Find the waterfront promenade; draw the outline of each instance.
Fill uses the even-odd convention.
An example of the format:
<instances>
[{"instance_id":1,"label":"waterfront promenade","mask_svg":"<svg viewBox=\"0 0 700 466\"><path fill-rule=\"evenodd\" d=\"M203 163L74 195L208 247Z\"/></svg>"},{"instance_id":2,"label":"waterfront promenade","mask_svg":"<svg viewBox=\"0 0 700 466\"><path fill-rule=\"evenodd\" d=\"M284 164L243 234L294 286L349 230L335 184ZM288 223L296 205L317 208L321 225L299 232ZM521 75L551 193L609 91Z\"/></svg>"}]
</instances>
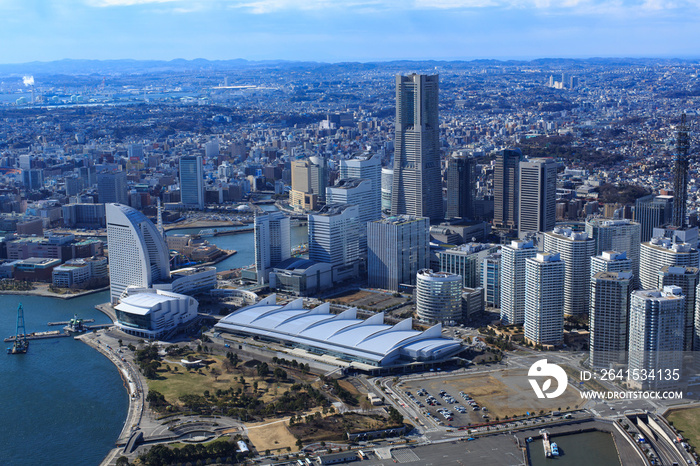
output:
<instances>
[{"instance_id":1,"label":"waterfront promenade","mask_svg":"<svg viewBox=\"0 0 700 466\"><path fill-rule=\"evenodd\" d=\"M120 372L129 396L129 408L123 428L116 443L118 447L111 450L102 464L106 465L113 464L119 454L134 432L140 429L146 408L147 387L137 369L118 352L118 344L110 338L105 339L103 332L84 334L76 337L104 355L113 362Z\"/></svg>"}]
</instances>

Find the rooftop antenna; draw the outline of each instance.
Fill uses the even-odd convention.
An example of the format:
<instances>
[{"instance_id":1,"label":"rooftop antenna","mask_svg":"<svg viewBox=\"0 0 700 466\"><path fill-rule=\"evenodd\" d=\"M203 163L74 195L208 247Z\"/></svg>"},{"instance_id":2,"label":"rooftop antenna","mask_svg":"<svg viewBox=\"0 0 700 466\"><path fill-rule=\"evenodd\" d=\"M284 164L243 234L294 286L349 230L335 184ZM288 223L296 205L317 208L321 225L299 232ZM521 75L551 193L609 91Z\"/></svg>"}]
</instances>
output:
<instances>
[{"instance_id":1,"label":"rooftop antenna","mask_svg":"<svg viewBox=\"0 0 700 466\"><path fill-rule=\"evenodd\" d=\"M688 158L689 148L689 137L686 122L686 113L681 114L681 121L678 130L677 137L676 154L674 164L674 193L672 223L674 227L683 228L686 226L686 221L688 174L689 162Z\"/></svg>"}]
</instances>

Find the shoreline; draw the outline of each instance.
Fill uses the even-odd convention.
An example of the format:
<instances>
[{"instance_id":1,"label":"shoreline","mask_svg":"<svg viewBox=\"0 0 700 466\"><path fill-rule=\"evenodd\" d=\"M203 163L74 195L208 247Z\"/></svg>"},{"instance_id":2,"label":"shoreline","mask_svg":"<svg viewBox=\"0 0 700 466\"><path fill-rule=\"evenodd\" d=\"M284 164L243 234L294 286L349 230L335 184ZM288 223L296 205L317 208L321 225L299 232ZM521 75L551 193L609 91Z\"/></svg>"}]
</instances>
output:
<instances>
[{"instance_id":1,"label":"shoreline","mask_svg":"<svg viewBox=\"0 0 700 466\"><path fill-rule=\"evenodd\" d=\"M0 291L0 295L15 295L36 296L62 299L66 300L80 297L109 290L109 286L103 287L96 289L83 291L73 294L68 294L64 295L60 294L56 294L48 291L48 286L27 290L20 291L14 290L6 290Z\"/></svg>"},{"instance_id":2,"label":"shoreline","mask_svg":"<svg viewBox=\"0 0 700 466\"><path fill-rule=\"evenodd\" d=\"M141 387L140 375L131 366L127 361L120 359L112 349L104 347L99 341L94 341L100 336L91 334L84 334L74 338L81 341L101 354L111 361L117 369L123 381L124 387L127 393L128 401L128 408L126 417L121 431L114 443L116 445L109 450L100 464L103 465L109 465L122 451L134 433L139 431L141 422L145 409L145 393Z\"/></svg>"}]
</instances>

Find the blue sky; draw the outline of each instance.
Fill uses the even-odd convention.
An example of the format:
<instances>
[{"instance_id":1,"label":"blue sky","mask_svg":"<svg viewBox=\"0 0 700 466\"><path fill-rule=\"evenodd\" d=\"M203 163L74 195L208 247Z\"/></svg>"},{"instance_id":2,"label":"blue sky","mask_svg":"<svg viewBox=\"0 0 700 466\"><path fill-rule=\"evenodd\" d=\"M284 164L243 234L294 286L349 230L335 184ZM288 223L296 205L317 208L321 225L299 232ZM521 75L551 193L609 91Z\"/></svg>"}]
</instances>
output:
<instances>
[{"instance_id":1,"label":"blue sky","mask_svg":"<svg viewBox=\"0 0 700 466\"><path fill-rule=\"evenodd\" d=\"M619 56L644 57L700 57L700 0L329 0L0 0L0 64L64 59L155 59L194 58L223 59L244 58L254 60L277 59L330 61L363 61L405 59L434 59L517 58Z\"/></svg>"}]
</instances>

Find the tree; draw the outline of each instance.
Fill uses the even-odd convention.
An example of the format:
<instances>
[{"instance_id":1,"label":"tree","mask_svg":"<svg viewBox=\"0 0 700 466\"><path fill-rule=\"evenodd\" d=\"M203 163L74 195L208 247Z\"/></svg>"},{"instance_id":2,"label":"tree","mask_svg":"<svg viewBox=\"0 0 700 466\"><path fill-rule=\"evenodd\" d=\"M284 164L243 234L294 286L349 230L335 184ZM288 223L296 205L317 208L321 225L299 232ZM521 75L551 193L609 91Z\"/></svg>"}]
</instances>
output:
<instances>
[{"instance_id":1,"label":"tree","mask_svg":"<svg viewBox=\"0 0 700 466\"><path fill-rule=\"evenodd\" d=\"M391 405L388 412L390 421L395 424L403 424L403 419L404 421L403 415L397 410L392 406Z\"/></svg>"},{"instance_id":2,"label":"tree","mask_svg":"<svg viewBox=\"0 0 700 466\"><path fill-rule=\"evenodd\" d=\"M210 370L211 375L213 376L215 381L218 381L218 377L222 374L221 373L217 368L213 367Z\"/></svg>"},{"instance_id":3,"label":"tree","mask_svg":"<svg viewBox=\"0 0 700 466\"><path fill-rule=\"evenodd\" d=\"M263 377L267 376L269 373L269 367L267 363L263 362L257 366L257 370L258 376Z\"/></svg>"},{"instance_id":4,"label":"tree","mask_svg":"<svg viewBox=\"0 0 700 466\"><path fill-rule=\"evenodd\" d=\"M117 459L116 464L118 466L129 466L130 463L129 462L127 457L125 456L121 456Z\"/></svg>"}]
</instances>

